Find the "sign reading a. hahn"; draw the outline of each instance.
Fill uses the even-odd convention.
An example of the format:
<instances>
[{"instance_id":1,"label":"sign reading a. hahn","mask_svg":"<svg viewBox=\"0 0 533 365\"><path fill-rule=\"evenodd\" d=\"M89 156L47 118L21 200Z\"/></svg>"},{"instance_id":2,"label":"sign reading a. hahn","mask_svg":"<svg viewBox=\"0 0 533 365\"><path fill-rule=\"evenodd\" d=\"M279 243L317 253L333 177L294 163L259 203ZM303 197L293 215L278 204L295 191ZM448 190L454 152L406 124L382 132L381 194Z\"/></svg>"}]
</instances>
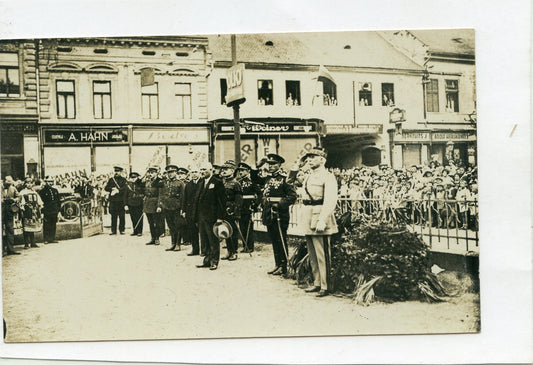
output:
<instances>
[{"instance_id":1,"label":"sign reading a. hahn","mask_svg":"<svg viewBox=\"0 0 533 365\"><path fill-rule=\"evenodd\" d=\"M229 107L240 104L245 102L244 89L244 71L245 69L244 64L240 63L228 69L227 74L227 84L226 105Z\"/></svg>"}]
</instances>

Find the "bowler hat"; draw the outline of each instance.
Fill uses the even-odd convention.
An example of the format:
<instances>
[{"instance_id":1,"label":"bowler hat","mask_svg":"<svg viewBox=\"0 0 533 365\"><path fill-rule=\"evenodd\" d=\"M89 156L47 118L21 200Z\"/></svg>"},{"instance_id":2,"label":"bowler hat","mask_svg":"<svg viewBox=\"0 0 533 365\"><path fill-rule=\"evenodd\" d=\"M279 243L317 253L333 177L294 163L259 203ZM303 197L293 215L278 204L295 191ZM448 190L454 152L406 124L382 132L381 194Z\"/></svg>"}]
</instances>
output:
<instances>
[{"instance_id":1,"label":"bowler hat","mask_svg":"<svg viewBox=\"0 0 533 365\"><path fill-rule=\"evenodd\" d=\"M267 155L267 162L270 163L277 163L281 164L285 162L285 159L279 155L272 153L268 154Z\"/></svg>"},{"instance_id":2,"label":"bowler hat","mask_svg":"<svg viewBox=\"0 0 533 365\"><path fill-rule=\"evenodd\" d=\"M221 240L226 239L232 236L233 232L232 226L227 222L227 221L223 220L220 222L216 222L213 226L213 232L216 237Z\"/></svg>"}]
</instances>

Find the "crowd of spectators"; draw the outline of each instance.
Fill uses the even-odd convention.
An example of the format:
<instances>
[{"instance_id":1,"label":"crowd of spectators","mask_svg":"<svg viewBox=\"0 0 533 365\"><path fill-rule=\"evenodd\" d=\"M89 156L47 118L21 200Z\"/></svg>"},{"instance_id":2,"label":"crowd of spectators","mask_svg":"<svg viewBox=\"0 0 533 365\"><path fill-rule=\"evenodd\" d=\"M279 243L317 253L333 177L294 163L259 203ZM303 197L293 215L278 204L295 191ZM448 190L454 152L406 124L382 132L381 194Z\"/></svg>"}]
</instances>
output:
<instances>
[{"instance_id":1,"label":"crowd of spectators","mask_svg":"<svg viewBox=\"0 0 533 365\"><path fill-rule=\"evenodd\" d=\"M337 168L329 169L337 177L340 201L350 202L352 210L379 215L388 220L403 217L406 221L417 224L429 225L440 228L461 228L478 229L478 190L477 167L472 165L465 167L456 165L452 162L446 167L433 160L428 166L414 165L408 168L393 169L387 165L380 165L378 169L364 168L341 169Z\"/></svg>"}]
</instances>

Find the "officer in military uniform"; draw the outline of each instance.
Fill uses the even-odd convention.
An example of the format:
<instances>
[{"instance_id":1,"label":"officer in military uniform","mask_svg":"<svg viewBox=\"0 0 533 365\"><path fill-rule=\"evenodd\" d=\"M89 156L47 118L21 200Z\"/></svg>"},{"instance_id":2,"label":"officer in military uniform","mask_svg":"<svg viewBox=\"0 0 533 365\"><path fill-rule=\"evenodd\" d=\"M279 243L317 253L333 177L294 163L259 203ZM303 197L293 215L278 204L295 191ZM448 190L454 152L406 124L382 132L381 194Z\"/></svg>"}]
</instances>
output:
<instances>
[{"instance_id":1,"label":"officer in military uniform","mask_svg":"<svg viewBox=\"0 0 533 365\"><path fill-rule=\"evenodd\" d=\"M44 178L45 185L39 192L39 194L43 203L43 239L44 243L57 243L56 236L57 219L61 204L58 190L53 187L54 179L49 176ZM116 220L115 222L115 229L116 227Z\"/></svg>"},{"instance_id":2,"label":"officer in military uniform","mask_svg":"<svg viewBox=\"0 0 533 365\"><path fill-rule=\"evenodd\" d=\"M111 215L111 231L110 235L115 235L117 232L117 219L118 221L118 228L121 234L125 234L125 213L126 197L127 183L126 179L122 176L123 168L119 166L114 166L114 175L108 181L104 189L106 191L110 193L109 198L109 211Z\"/></svg>"},{"instance_id":3,"label":"officer in military uniform","mask_svg":"<svg viewBox=\"0 0 533 365\"><path fill-rule=\"evenodd\" d=\"M331 288L330 274L331 270L331 252L330 243L331 235L338 232L334 213L337 202L337 182L335 176L326 170L325 165L327 154L322 148L314 147L304 157L311 170L303 182L303 205L299 221L304 231L306 238L310 261L314 279L314 286L305 290L308 292L317 292L318 297L326 296Z\"/></svg>"},{"instance_id":4,"label":"officer in military uniform","mask_svg":"<svg viewBox=\"0 0 533 365\"><path fill-rule=\"evenodd\" d=\"M285 162L284 158L276 154L268 154L267 159L269 176L266 176L263 190L262 207L262 222L267 228L273 247L275 262L276 267L267 273L277 275L285 275L287 271L288 252L287 239L287 232L290 216L289 207L296 201L297 195L293 185L288 183L285 176L280 172L281 164Z\"/></svg>"},{"instance_id":5,"label":"officer in military uniform","mask_svg":"<svg viewBox=\"0 0 533 365\"><path fill-rule=\"evenodd\" d=\"M250 176L251 168L248 164L241 162L238 166L236 172L236 179L241 185L243 197L243 202L241 212L241 217L239 221L240 229L243 235L242 239L244 239L242 252L253 252L255 243L254 236L254 228L252 216L253 212L256 210L261 198L261 189L257 184L253 183Z\"/></svg>"},{"instance_id":6,"label":"officer in military uniform","mask_svg":"<svg viewBox=\"0 0 533 365\"><path fill-rule=\"evenodd\" d=\"M132 223L133 231L131 236L142 236L143 226L143 200L144 196L143 192L144 188L142 181L140 179L140 174L136 172L131 172L129 176L129 180L127 181L126 202L126 208L129 212Z\"/></svg>"},{"instance_id":7,"label":"officer in military uniform","mask_svg":"<svg viewBox=\"0 0 533 365\"><path fill-rule=\"evenodd\" d=\"M165 251L174 251L177 245L178 251L181 249L181 236L178 224L179 224L178 219L181 218L181 211L182 207L185 183L177 178L178 166L174 165L168 165L165 169L167 173L167 178L164 182L161 188L159 198L159 207L161 208L168 226L171 238L171 247Z\"/></svg>"},{"instance_id":8,"label":"officer in military uniform","mask_svg":"<svg viewBox=\"0 0 533 365\"><path fill-rule=\"evenodd\" d=\"M144 191L143 210L146 215L149 224L151 239L146 245L159 245L159 238L161 234L158 222L159 217L161 214L161 209L159 206L159 197L162 181L158 174L158 167L153 166L149 167L145 176L142 180L144 184Z\"/></svg>"},{"instance_id":9,"label":"officer in military uniform","mask_svg":"<svg viewBox=\"0 0 533 365\"><path fill-rule=\"evenodd\" d=\"M233 261L237 259L238 239L240 230L237 226L240 219L242 206L242 189L240 184L234 176L236 168L235 162L232 160L227 160L221 168L220 175L223 180L225 191L226 201L226 205L224 219L231 224L233 232L231 236L226 239L227 252L227 256L220 259Z\"/></svg>"}]
</instances>

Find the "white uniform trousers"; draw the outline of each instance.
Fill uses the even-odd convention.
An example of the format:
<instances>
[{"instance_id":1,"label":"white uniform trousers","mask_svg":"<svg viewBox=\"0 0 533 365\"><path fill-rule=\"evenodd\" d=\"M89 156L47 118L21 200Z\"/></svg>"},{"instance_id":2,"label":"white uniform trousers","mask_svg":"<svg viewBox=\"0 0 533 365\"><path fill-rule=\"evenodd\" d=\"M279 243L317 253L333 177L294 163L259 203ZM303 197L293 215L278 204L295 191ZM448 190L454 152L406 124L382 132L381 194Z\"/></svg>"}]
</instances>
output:
<instances>
[{"instance_id":1,"label":"white uniform trousers","mask_svg":"<svg viewBox=\"0 0 533 365\"><path fill-rule=\"evenodd\" d=\"M327 235L307 235L306 237L308 250L314 281L314 286L319 286L323 290L331 290L330 284L331 257L330 240L331 236Z\"/></svg>"}]
</instances>

